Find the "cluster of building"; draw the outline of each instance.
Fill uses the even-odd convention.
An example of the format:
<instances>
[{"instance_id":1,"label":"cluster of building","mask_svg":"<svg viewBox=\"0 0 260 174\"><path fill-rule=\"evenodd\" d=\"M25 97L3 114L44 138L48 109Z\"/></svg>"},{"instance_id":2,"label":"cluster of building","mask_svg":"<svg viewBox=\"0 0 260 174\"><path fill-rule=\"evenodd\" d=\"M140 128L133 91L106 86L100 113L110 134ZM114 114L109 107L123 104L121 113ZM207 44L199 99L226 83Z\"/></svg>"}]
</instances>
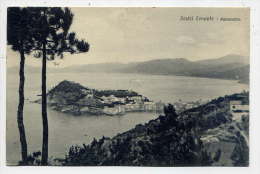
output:
<instances>
[{"instance_id":1,"label":"cluster of building","mask_svg":"<svg viewBox=\"0 0 260 174\"><path fill-rule=\"evenodd\" d=\"M232 119L234 120L241 121L242 117L244 116L248 116L249 114L249 103L244 101L242 96L241 99L231 100L229 102L229 108L230 112L232 115ZM191 102L183 102L180 100L177 102L173 103L173 104L175 108L177 113L183 112L184 111L188 109L194 108L204 104L208 102L209 101L204 101L200 100Z\"/></svg>"},{"instance_id":2,"label":"cluster of building","mask_svg":"<svg viewBox=\"0 0 260 174\"><path fill-rule=\"evenodd\" d=\"M159 112L159 113L163 112L163 111L165 104L160 101L161 102L154 102L141 95L133 96L121 97L117 97L113 95L109 95L111 96L104 96L100 97L101 101L104 105L104 107L103 111L105 114L112 115L124 114L127 112ZM181 100L180 100L174 103L173 104L177 113L179 113L192 108L197 107L204 104L208 102L209 101L202 101L201 99L197 101L185 102Z\"/></svg>"},{"instance_id":3,"label":"cluster of building","mask_svg":"<svg viewBox=\"0 0 260 174\"><path fill-rule=\"evenodd\" d=\"M164 104L161 102L156 102L150 101L145 97L141 95L133 96L121 97L117 97L113 95L109 95L111 96L104 96L100 97L101 101L104 105L104 107L103 112L108 115L113 115L124 114L127 112L162 112L164 107Z\"/></svg>"},{"instance_id":4,"label":"cluster of building","mask_svg":"<svg viewBox=\"0 0 260 174\"><path fill-rule=\"evenodd\" d=\"M183 112L184 111L188 109L194 108L204 104L208 102L209 101L202 101L200 98L200 100L188 102L185 102L181 100L176 101L178 102L173 103L174 106L177 113Z\"/></svg>"},{"instance_id":5,"label":"cluster of building","mask_svg":"<svg viewBox=\"0 0 260 174\"><path fill-rule=\"evenodd\" d=\"M233 117L231 118L234 120L241 121L242 117L244 116L248 116L249 114L249 104L244 102L241 100L231 100L230 103L230 111Z\"/></svg>"}]
</instances>

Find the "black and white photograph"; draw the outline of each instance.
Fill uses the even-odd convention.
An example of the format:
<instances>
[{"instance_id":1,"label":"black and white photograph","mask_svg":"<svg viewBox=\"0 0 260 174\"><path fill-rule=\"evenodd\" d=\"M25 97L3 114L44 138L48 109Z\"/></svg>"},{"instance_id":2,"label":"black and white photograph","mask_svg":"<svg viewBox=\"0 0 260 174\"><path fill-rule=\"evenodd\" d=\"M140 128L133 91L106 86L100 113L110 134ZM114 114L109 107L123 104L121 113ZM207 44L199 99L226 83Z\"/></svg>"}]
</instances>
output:
<instances>
[{"instance_id":1,"label":"black and white photograph","mask_svg":"<svg viewBox=\"0 0 260 174\"><path fill-rule=\"evenodd\" d=\"M6 166L129 166L152 167L250 167L250 140L249 136L250 122L250 77L250 8L244 7L98 7L46 7L15 6L7 8L6 69Z\"/></svg>"}]
</instances>

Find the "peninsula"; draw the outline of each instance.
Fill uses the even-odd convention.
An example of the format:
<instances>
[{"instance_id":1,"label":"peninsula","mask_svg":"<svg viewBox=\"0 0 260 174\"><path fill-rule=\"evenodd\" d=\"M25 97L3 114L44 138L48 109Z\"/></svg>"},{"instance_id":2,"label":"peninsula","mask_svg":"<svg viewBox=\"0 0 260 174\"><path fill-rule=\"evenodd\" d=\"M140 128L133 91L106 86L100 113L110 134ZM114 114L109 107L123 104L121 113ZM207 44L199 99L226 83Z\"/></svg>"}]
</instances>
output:
<instances>
[{"instance_id":1,"label":"peninsula","mask_svg":"<svg viewBox=\"0 0 260 174\"><path fill-rule=\"evenodd\" d=\"M96 115L123 115L127 112L162 112L165 105L161 102L154 102L150 100L146 97L141 95L134 91L128 90L101 90L91 89L83 86L77 83L70 81L65 80L61 82L47 93L47 103L50 108L61 112L68 113L75 115L89 114ZM41 99L34 102L41 103Z\"/></svg>"}]
</instances>

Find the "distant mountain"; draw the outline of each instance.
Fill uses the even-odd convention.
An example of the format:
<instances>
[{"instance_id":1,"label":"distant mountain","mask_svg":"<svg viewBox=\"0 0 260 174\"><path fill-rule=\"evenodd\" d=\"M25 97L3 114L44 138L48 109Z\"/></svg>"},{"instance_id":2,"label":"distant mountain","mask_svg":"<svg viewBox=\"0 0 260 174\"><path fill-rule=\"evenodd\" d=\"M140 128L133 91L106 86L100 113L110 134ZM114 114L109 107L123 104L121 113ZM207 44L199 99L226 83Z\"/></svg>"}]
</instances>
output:
<instances>
[{"instance_id":1,"label":"distant mountain","mask_svg":"<svg viewBox=\"0 0 260 174\"><path fill-rule=\"evenodd\" d=\"M245 83L249 83L249 79L250 67L249 65L245 65L245 66L237 68L232 69L218 74L218 77L221 78L221 77L229 79L236 79L240 81L238 82Z\"/></svg>"},{"instance_id":2,"label":"distant mountain","mask_svg":"<svg viewBox=\"0 0 260 174\"><path fill-rule=\"evenodd\" d=\"M173 74L175 75L184 70L192 69L192 67L194 63L186 59L182 58L178 58L176 59L163 59L155 60L144 62L139 63L135 65L133 65L122 70L122 72L131 73L137 73L156 74L169 75Z\"/></svg>"},{"instance_id":3,"label":"distant mountain","mask_svg":"<svg viewBox=\"0 0 260 174\"><path fill-rule=\"evenodd\" d=\"M32 67L34 66L25 65L25 69L24 67L25 73L41 73L41 67ZM17 66L13 66L15 67L11 67L7 68L7 74L11 73L11 74L15 73L18 74L19 72L19 67Z\"/></svg>"},{"instance_id":4,"label":"distant mountain","mask_svg":"<svg viewBox=\"0 0 260 174\"><path fill-rule=\"evenodd\" d=\"M229 55L219 58L215 59L211 59L199 61L190 61L186 59L182 58L172 59L165 59L155 60L139 63L123 69L121 72L128 73L141 73L147 74L170 75L190 76L199 77L217 78L226 79L231 79L240 80L244 82L249 80L249 65L246 57L239 56L233 55Z\"/></svg>"},{"instance_id":5,"label":"distant mountain","mask_svg":"<svg viewBox=\"0 0 260 174\"><path fill-rule=\"evenodd\" d=\"M114 63L101 63L99 64L94 64L82 65L72 66L64 68L53 68L49 69L49 72L71 72L75 73L80 72L112 72L121 71L121 69L123 69L130 66L128 65L130 64Z\"/></svg>"},{"instance_id":6,"label":"distant mountain","mask_svg":"<svg viewBox=\"0 0 260 174\"><path fill-rule=\"evenodd\" d=\"M205 65L216 65L214 66L220 65L231 64L235 63L242 64L246 65L249 64L249 59L248 57L233 54L227 55L223 57L212 59L210 59L198 61L195 62Z\"/></svg>"},{"instance_id":7,"label":"distant mountain","mask_svg":"<svg viewBox=\"0 0 260 174\"><path fill-rule=\"evenodd\" d=\"M167 59L160 59L142 62L138 62L125 64L121 63L109 63L95 64L72 66L64 68L50 68L46 71L53 73L62 72L78 73L87 72L101 72L110 73L114 72L119 73L140 73L144 74L165 75L191 76L196 77L219 78L224 79L231 79L238 80L244 83L248 83L249 79L249 58L244 56L236 55L228 55L223 57L212 59L203 60L197 61L191 61L187 59L183 58ZM37 67L38 68L27 66L25 68L25 72L34 73L41 72L41 69ZM14 68L9 68L7 72L18 72L18 67Z\"/></svg>"}]
</instances>

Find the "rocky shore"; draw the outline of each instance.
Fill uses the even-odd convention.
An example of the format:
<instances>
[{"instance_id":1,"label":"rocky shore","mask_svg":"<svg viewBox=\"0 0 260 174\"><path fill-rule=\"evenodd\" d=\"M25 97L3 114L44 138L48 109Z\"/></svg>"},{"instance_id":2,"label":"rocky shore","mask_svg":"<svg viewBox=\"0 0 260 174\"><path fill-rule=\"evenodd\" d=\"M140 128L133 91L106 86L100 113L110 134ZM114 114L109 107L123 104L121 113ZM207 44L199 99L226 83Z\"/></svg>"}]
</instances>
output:
<instances>
[{"instance_id":1,"label":"rocky shore","mask_svg":"<svg viewBox=\"0 0 260 174\"><path fill-rule=\"evenodd\" d=\"M161 102L155 102L151 101L146 97L141 95L136 92L127 90L101 90L91 89L83 86L77 83L70 81L65 80L61 82L47 93L47 103L50 108L61 112L68 113L75 115L89 114L96 115L122 115L128 112L162 112L164 104ZM41 99L34 102L41 103Z\"/></svg>"}]
</instances>

